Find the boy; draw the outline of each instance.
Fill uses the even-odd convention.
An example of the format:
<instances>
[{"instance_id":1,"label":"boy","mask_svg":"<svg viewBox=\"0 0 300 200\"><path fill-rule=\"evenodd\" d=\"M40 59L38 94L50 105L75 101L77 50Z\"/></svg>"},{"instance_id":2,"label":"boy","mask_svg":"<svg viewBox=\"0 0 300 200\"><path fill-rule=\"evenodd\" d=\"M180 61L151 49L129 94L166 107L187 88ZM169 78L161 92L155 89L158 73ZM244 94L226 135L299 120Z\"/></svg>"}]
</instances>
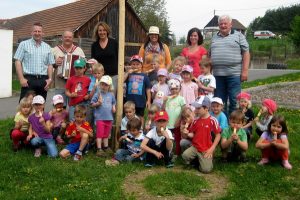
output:
<instances>
[{"instance_id":1,"label":"boy","mask_svg":"<svg viewBox=\"0 0 300 200\"><path fill-rule=\"evenodd\" d=\"M226 116L224 112L222 112L223 108L223 102L221 98L217 97L213 97L211 100L211 110L210 114L217 119L221 129L221 131L228 127L228 121Z\"/></svg>"},{"instance_id":2,"label":"boy","mask_svg":"<svg viewBox=\"0 0 300 200\"><path fill-rule=\"evenodd\" d=\"M135 104L131 101L127 101L124 105L124 111L125 117L122 118L121 125L121 136L126 135L128 131L127 126L128 121L134 118L140 119L139 118L135 113Z\"/></svg>"},{"instance_id":3,"label":"boy","mask_svg":"<svg viewBox=\"0 0 300 200\"><path fill-rule=\"evenodd\" d=\"M209 114L210 102L209 98L205 96L200 96L196 101L192 103L195 108L199 114L199 119L195 120L189 129L190 132L194 134L192 141L192 146L183 152L182 157L186 164L190 164L196 157L199 162L199 170L204 173L210 173L213 168L213 155L214 151L220 140L220 133L221 131L218 123L216 119ZM211 133L212 132L216 135L212 143L212 137Z\"/></svg>"},{"instance_id":4,"label":"boy","mask_svg":"<svg viewBox=\"0 0 300 200\"><path fill-rule=\"evenodd\" d=\"M245 131L242 127L243 127L244 117L245 117L242 111L238 110L231 112L229 119L229 123L230 127L227 128L222 131L221 138L222 136L221 143L222 155L222 159L224 162L229 161L238 160L238 159L243 162L245 162L246 156L246 150L248 149L247 136L246 132Z\"/></svg>"},{"instance_id":5,"label":"boy","mask_svg":"<svg viewBox=\"0 0 300 200\"><path fill-rule=\"evenodd\" d=\"M78 105L85 105L85 107L88 103L89 96L88 91L89 85L91 81L88 77L84 75L85 69L86 64L85 59L81 58L74 62L75 74L76 75L71 77L67 80L66 87L66 96L70 98L69 105L69 117L70 121L74 121L74 114L75 106Z\"/></svg>"},{"instance_id":6,"label":"boy","mask_svg":"<svg viewBox=\"0 0 300 200\"><path fill-rule=\"evenodd\" d=\"M91 136L92 139L93 135L93 131L90 125L86 120L85 122L86 114L86 109L84 105L77 105L75 108L74 114L75 118L75 121L69 124L65 133L67 137L71 139L70 142L59 154L62 158L66 158L71 155L75 154L74 157L74 161L80 161L82 157L83 151L87 145Z\"/></svg>"},{"instance_id":7,"label":"boy","mask_svg":"<svg viewBox=\"0 0 300 200\"><path fill-rule=\"evenodd\" d=\"M166 111L158 111L155 115L154 120L156 124L156 127L151 130L146 134L145 138L142 142L141 147L146 153L147 151L146 158L146 162L145 166L147 167L151 167L153 166L155 161L162 159L164 159L165 166L168 168L173 167L174 165L171 161L172 158L171 155L172 150L173 146L173 141L174 139L170 130L166 129L167 124L169 119L168 115Z\"/></svg>"},{"instance_id":8,"label":"boy","mask_svg":"<svg viewBox=\"0 0 300 200\"><path fill-rule=\"evenodd\" d=\"M149 79L146 74L142 73L142 65L143 61L141 57L137 55L135 55L131 57L130 61L131 69L126 73L125 74L124 81L125 79L127 87L126 94L126 101L133 101L135 104L136 110L136 114L140 117L141 117L142 122L142 126L144 121L143 119L145 107L149 108L151 104L151 93L150 91L151 87Z\"/></svg>"},{"instance_id":9,"label":"boy","mask_svg":"<svg viewBox=\"0 0 300 200\"><path fill-rule=\"evenodd\" d=\"M104 164L113 166L118 164L123 161L127 161L129 162L142 160L142 156L144 152L140 147L144 137L143 133L140 128L141 128L141 120L133 117L133 118L128 121L127 126L128 134L123 135L119 138L119 142L124 142L125 144L125 148L121 148L116 151L115 156L113 159L104 161L106 162Z\"/></svg>"}]
</instances>

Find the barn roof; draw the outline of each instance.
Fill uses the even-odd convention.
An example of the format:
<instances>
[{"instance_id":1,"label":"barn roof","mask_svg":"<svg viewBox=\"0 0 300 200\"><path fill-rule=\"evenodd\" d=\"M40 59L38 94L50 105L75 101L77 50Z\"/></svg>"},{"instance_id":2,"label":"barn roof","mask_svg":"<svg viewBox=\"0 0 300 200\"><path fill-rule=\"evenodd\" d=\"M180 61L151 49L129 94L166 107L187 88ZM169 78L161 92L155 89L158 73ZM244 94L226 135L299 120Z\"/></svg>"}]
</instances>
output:
<instances>
[{"instance_id":1,"label":"barn roof","mask_svg":"<svg viewBox=\"0 0 300 200\"><path fill-rule=\"evenodd\" d=\"M44 25L43 30L44 28L45 37L49 36L60 35L64 30L69 29L75 31L78 29L109 4L112 0L80 0L75 2L52 8L36 12L26 15L19 17L14 18L7 20L0 21L0 25L9 29L14 29L14 41L20 38L28 37L30 33L30 28L34 22L39 22Z\"/></svg>"},{"instance_id":2,"label":"barn roof","mask_svg":"<svg viewBox=\"0 0 300 200\"><path fill-rule=\"evenodd\" d=\"M232 28L235 29L242 30L246 30L246 27L239 22L238 20L234 19L232 19ZM218 17L220 16L215 15L204 28L213 27L218 27Z\"/></svg>"}]
</instances>

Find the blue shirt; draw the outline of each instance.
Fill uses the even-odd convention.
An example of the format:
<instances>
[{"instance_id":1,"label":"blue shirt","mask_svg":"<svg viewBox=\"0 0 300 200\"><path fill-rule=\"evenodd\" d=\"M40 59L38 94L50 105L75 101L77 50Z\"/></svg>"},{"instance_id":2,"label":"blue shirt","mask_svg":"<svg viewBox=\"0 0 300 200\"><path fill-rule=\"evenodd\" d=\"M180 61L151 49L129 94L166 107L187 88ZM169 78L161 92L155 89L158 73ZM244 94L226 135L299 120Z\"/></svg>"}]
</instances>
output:
<instances>
[{"instance_id":1,"label":"blue shirt","mask_svg":"<svg viewBox=\"0 0 300 200\"><path fill-rule=\"evenodd\" d=\"M94 109L94 114L95 122L98 120L104 120L113 121L113 117L112 108L116 103L116 101L113 93L109 92L107 92L105 93L99 90L97 90L94 95L91 101L91 103L95 103L98 101L99 97L99 92L101 92L102 100L102 104Z\"/></svg>"},{"instance_id":2,"label":"blue shirt","mask_svg":"<svg viewBox=\"0 0 300 200\"><path fill-rule=\"evenodd\" d=\"M222 112L217 116L213 114L215 113L211 112L211 114L210 112L211 116L215 117L219 123L220 127L222 131L226 128L228 127L228 120L225 114Z\"/></svg>"},{"instance_id":3,"label":"blue shirt","mask_svg":"<svg viewBox=\"0 0 300 200\"><path fill-rule=\"evenodd\" d=\"M54 64L55 62L54 57L52 53L51 48L48 44L42 41L40 45L37 46L37 44L33 38L31 38L20 43L14 57L14 59L21 61L23 70L23 74L40 75L47 75L48 66Z\"/></svg>"}]
</instances>

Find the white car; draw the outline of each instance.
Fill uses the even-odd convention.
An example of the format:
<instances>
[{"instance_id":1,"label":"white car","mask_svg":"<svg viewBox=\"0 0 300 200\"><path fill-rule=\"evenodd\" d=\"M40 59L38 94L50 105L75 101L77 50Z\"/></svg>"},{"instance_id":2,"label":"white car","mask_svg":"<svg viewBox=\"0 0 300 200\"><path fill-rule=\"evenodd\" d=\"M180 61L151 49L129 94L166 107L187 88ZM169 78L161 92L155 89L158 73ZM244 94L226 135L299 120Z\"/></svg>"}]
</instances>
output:
<instances>
[{"instance_id":1,"label":"white car","mask_svg":"<svg viewBox=\"0 0 300 200\"><path fill-rule=\"evenodd\" d=\"M266 31L255 31L254 34L254 39L273 39L277 36L275 34L270 31L264 30Z\"/></svg>"}]
</instances>

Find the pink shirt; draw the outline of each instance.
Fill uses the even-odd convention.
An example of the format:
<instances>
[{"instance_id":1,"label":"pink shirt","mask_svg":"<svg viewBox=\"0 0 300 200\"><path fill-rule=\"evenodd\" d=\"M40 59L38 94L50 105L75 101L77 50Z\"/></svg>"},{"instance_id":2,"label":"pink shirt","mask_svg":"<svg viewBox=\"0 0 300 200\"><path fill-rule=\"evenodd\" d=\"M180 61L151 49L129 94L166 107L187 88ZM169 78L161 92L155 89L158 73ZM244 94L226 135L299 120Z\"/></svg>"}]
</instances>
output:
<instances>
[{"instance_id":1,"label":"pink shirt","mask_svg":"<svg viewBox=\"0 0 300 200\"><path fill-rule=\"evenodd\" d=\"M187 83L182 82L181 84L181 88L180 95L184 97L186 104L186 105L190 106L189 105L194 102L197 97L196 95L198 92L198 86L195 82L189 81L191 82Z\"/></svg>"},{"instance_id":2,"label":"pink shirt","mask_svg":"<svg viewBox=\"0 0 300 200\"><path fill-rule=\"evenodd\" d=\"M204 55L207 55L207 51L204 47L200 46L199 46L198 50L197 50L194 52L190 52L188 47L186 47L182 50L181 55L185 57L187 59L188 65L192 66L193 68L193 73L194 77L198 77L201 74L200 69L199 63Z\"/></svg>"}]
</instances>

